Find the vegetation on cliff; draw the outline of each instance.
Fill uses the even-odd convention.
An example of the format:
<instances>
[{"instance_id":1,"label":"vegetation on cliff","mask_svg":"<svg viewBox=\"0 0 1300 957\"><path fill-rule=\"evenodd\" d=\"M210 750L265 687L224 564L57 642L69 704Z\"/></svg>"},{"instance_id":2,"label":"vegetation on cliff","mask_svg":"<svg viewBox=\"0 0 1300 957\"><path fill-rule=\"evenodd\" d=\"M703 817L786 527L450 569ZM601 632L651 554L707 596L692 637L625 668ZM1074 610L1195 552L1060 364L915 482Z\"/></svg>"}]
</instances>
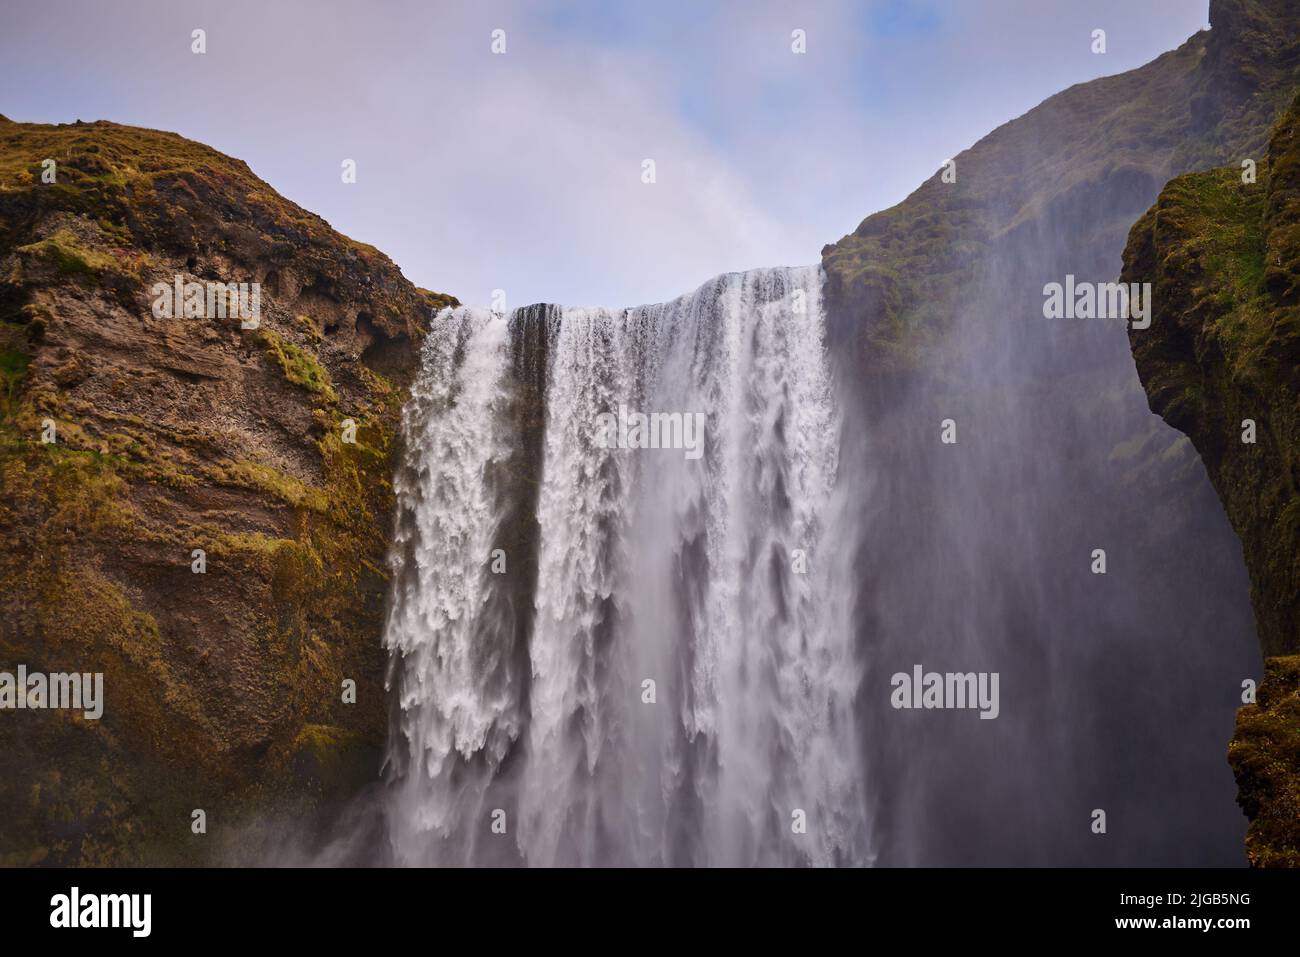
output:
<instances>
[{"instance_id":1,"label":"vegetation on cliff","mask_svg":"<svg viewBox=\"0 0 1300 957\"><path fill-rule=\"evenodd\" d=\"M1241 803L1253 820L1246 842L1252 863L1300 866L1300 486L1300 202L1300 100L1298 96L1274 127L1268 149L1253 172L1237 166L1181 176L1168 184L1155 204L1133 228L1124 259L1123 280L1153 282L1155 307L1152 329L1130 332L1132 351L1152 409L1189 436L1201 456L1243 546L1260 640L1269 659L1258 702L1242 708L1229 756L1238 780Z\"/></svg>"},{"instance_id":2,"label":"vegetation on cliff","mask_svg":"<svg viewBox=\"0 0 1300 957\"><path fill-rule=\"evenodd\" d=\"M284 199L240 162L176 135L105 123L18 124L0 118L0 591L0 662L50 671L104 672L107 703L98 723L53 712L12 713L0 726L0 748L22 773L0 781L0 863L187 863L228 853L239 813L290 802L299 812L341 798L376 773L387 720L380 643L392 469L400 407L419 362L421 332L435 310L455 300L415 288L383 254L334 232L323 220ZM152 308L154 284L182 282L261 284L257 328L241 328L240 318L159 318ZM191 833L191 810L208 814L208 835ZM343 679L356 681L356 704L342 702Z\"/></svg>"},{"instance_id":3,"label":"vegetation on cliff","mask_svg":"<svg viewBox=\"0 0 1300 957\"><path fill-rule=\"evenodd\" d=\"M1032 256L1032 247L1056 237L1044 236L1044 228L1058 223L1069 231L1075 267L1092 267L1093 250L1122 248L1124 236L1164 182L1175 174L1262 154L1270 125L1300 80L1300 10L1295 5L1264 0L1210 0L1211 31L1198 33L1177 49L1136 70L1073 86L1001 127L955 157L955 182L945 182L939 169L902 203L865 219L854 232L822 250L832 307L856 319L854 331L875 368L914 368L988 278L988 262L994 258ZM1098 280L1114 273L1109 260L1096 263Z\"/></svg>"},{"instance_id":4,"label":"vegetation on cliff","mask_svg":"<svg viewBox=\"0 0 1300 957\"><path fill-rule=\"evenodd\" d=\"M1093 646L1109 633L1127 660L1159 659L1161 678L1180 671L1168 652L1181 641L1198 662L1218 648L1238 647L1247 619L1234 541L1211 495L1195 446L1146 412L1118 325L1043 320L1043 285L1073 275L1082 281L1113 282L1130 229L1174 175L1230 164L1232 169L1184 186L1201 192L1208 290L1242 304L1221 328L1242 375L1251 375L1271 337L1290 338L1290 320L1261 319L1259 289L1279 267L1274 252L1248 224L1260 220L1265 193L1243 194L1232 182L1245 158L1262 162L1274 122L1300 85L1300 5L1292 0L1209 0L1211 28L1142 68L1071 87L994 131L935 173L901 204L866 218L853 233L822 250L831 333L848 356L870 423L874 457L911 464L907 480L883 489L877 537L909 541L910 579L927 572L912 516L938 502L961 502L956 522L1008 495L1016 500L972 554L998 554L999 577L1037 546L1027 577L1061 584L1051 597L1054 618L1086 621ZM1117 595L1113 620L1092 614L1088 594L1061 557L1061 542L1123 541L1133 605ZM1276 596L1256 603L1265 653L1280 654L1275 632L1294 642L1295 629L1270 629L1263 620L1297 600L1294 541L1283 536L1258 546L1276 553ZM977 440L977 453L956 459L932 451L937 424L951 415ZM1216 403L1191 373L1169 380L1170 409ZM1100 709L1118 728L1095 765L1114 759L1121 735L1135 733L1135 720L1111 699ZM1006 619L987 630L1014 629L1036 609L1034 596L1017 596ZM1275 492L1266 515L1292 528L1300 511L1282 512ZM1267 804L1245 798L1250 785L1238 777L1247 814L1269 815ZM945 526L930 565L945 561L954 536ZM1194 733L1185 721L1166 739L1172 752ZM871 574L879 583L898 560L880 555ZM1238 743L1261 740L1242 718ZM1260 413L1261 432L1281 428L1277 419ZM1246 675L1222 674L1225 695ZM1126 785L1150 769L1131 769Z\"/></svg>"}]
</instances>

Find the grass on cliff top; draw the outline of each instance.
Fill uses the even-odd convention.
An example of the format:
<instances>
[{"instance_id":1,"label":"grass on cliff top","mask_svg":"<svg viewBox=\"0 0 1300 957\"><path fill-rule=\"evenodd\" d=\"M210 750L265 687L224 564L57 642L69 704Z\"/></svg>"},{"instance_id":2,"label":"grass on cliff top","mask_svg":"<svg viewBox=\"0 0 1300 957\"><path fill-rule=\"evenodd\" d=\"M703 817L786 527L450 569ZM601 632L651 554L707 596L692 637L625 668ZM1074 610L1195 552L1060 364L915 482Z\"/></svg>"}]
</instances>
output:
<instances>
[{"instance_id":1,"label":"grass on cliff top","mask_svg":"<svg viewBox=\"0 0 1300 957\"><path fill-rule=\"evenodd\" d=\"M341 245L374 269L400 274L400 270L379 249L335 231L325 220L284 197L253 173L247 164L210 147L169 132L121 125L103 120L65 124L16 123L0 117L0 197L7 193L29 193L54 207L76 211L121 229L126 221L122 211L154 193L154 181L179 177L206 181L238 202L255 208L270 221L318 242ZM56 182L42 183L43 161L55 160ZM437 299L455 301L449 297L433 294Z\"/></svg>"},{"instance_id":2,"label":"grass on cliff top","mask_svg":"<svg viewBox=\"0 0 1300 957\"><path fill-rule=\"evenodd\" d=\"M1182 239L1174 249L1160 251L1167 261L1175 257L1199 262L1204 270L1199 282L1198 299L1207 298L1217 306L1219 317L1213 329L1224 341L1236 372L1243 372L1259 360L1272 335L1271 309L1265 290L1265 232L1263 226L1267 186L1263 177L1254 184L1243 183L1240 170L1229 168L1182 176L1170 182L1161 196L1158 213L1163 227Z\"/></svg>"},{"instance_id":3,"label":"grass on cliff top","mask_svg":"<svg viewBox=\"0 0 1300 957\"><path fill-rule=\"evenodd\" d=\"M1277 123L1267 158L1258 163L1256 183L1243 182L1243 169L1237 166L1181 176L1167 184L1155 209L1159 234L1167 237L1157 250L1165 272L1180 276L1193 287L1194 302L1210 305L1215 321L1206 331L1218 339L1234 376L1266 383L1274 381L1279 362L1289 364L1290 348L1275 348L1300 338L1300 314L1277 299L1270 286L1298 272L1295 261L1300 244L1300 231L1288 223L1288 191L1300 164L1292 130L1300 117L1299 95Z\"/></svg>"},{"instance_id":4,"label":"grass on cliff top","mask_svg":"<svg viewBox=\"0 0 1300 957\"><path fill-rule=\"evenodd\" d=\"M1159 214L1161 218L1194 236L1194 243L1205 250L1205 262L1213 268L1218 280L1228 284L1220 293L1225 302L1251 295L1261 288L1264 276L1264 241L1260 228L1265 206L1267 182L1243 183L1241 171L1229 168L1208 171L1176 178L1166 186Z\"/></svg>"},{"instance_id":5,"label":"grass on cliff top","mask_svg":"<svg viewBox=\"0 0 1300 957\"><path fill-rule=\"evenodd\" d=\"M868 217L853 232L825 250L824 265L850 283L881 269L919 278L924 284L964 264L991 238L1018 224L1040 219L1077 186L1091 182L1118 164L1159 175L1166 160L1157 143L1173 140L1186 119L1185 84L1203 58L1206 37L1199 34L1180 48L1139 69L1074 86L1051 97L1024 115L997 128L955 157L956 182L943 183L939 171L930 171L921 186L898 205Z\"/></svg>"},{"instance_id":6,"label":"grass on cliff top","mask_svg":"<svg viewBox=\"0 0 1300 957\"><path fill-rule=\"evenodd\" d=\"M1097 206L1114 192L1141 191L1145 182L1162 183L1172 171L1204 169L1248 156L1261 160L1269 129L1300 79L1300 6L1255 0L1219 0L1215 30L1198 32L1182 46L1137 69L1073 86L998 128L955 157L957 182L946 184L931 170L923 184L900 204L866 218L854 232L823 250L823 263L831 284L851 306L879 311L887 318L866 336L876 344L893 339L902 355L917 350L908 342L924 324L941 332L957 309L987 247L1002 237L1099 215L1092 228L1122 235L1140 211ZM1192 114L1198 104L1214 120L1211 126ZM1241 93L1240 76L1249 78L1249 92ZM1242 263L1248 274L1254 261Z\"/></svg>"},{"instance_id":7,"label":"grass on cliff top","mask_svg":"<svg viewBox=\"0 0 1300 957\"><path fill-rule=\"evenodd\" d=\"M56 164L56 182L79 182L92 179L102 183L123 182L136 175L186 171L208 166L234 167L253 178L246 165L211 148L171 133L125 126L103 121L88 123L78 122L69 124L0 123L0 189L21 189L41 184L42 161L52 158Z\"/></svg>"}]
</instances>

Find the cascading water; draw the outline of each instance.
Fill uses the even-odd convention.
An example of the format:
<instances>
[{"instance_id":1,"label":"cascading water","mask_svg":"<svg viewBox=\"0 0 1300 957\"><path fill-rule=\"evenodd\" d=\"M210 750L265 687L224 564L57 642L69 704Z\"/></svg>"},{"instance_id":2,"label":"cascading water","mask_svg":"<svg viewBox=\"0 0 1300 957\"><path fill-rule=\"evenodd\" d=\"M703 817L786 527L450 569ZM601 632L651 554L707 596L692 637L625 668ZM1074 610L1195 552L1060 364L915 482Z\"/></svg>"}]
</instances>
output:
<instances>
[{"instance_id":1,"label":"cascading water","mask_svg":"<svg viewBox=\"0 0 1300 957\"><path fill-rule=\"evenodd\" d=\"M530 307L505 318L467 307L440 314L426 343L422 373L405 418L407 460L397 478L398 511L392 605L386 635L395 699L390 748L389 835L396 860L414 864L649 865L869 864L870 830L851 703L859 682L846 595L855 523L836 482L840 429L826 352L819 267L728 274L671 303L621 310ZM638 412L680 424L703 414L702 444L692 450L601 441L601 414L634 421Z\"/></svg>"},{"instance_id":2,"label":"cascading water","mask_svg":"<svg viewBox=\"0 0 1300 957\"><path fill-rule=\"evenodd\" d=\"M398 797L410 835L445 834L476 811L480 791L519 733L522 719L502 632L508 622L500 615L499 586L486 561L502 511L491 469L510 455L504 411L509 386L506 375L509 343L502 324L479 315L436 323L425 344L421 376L413 389L404 424L411 454L394 480L401 511L394 544L395 597L385 636L395 666L400 661L400 695L395 704L405 748L390 753L406 779ZM477 789L465 764L471 761L479 767Z\"/></svg>"}]
</instances>

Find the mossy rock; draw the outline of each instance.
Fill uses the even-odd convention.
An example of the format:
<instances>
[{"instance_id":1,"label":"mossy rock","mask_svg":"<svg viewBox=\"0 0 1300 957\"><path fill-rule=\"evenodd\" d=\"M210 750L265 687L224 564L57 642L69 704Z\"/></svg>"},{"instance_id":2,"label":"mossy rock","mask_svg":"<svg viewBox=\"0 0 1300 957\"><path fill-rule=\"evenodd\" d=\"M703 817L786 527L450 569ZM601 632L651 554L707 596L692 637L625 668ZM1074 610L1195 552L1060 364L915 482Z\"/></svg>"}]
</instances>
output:
<instances>
[{"instance_id":1,"label":"mossy rock","mask_svg":"<svg viewBox=\"0 0 1300 957\"><path fill-rule=\"evenodd\" d=\"M108 701L103 722L0 722L0 749L28 770L0 786L0 862L19 864L193 864L240 842L232 830L287 808L307 828L376 777L387 724L381 637L392 485L401 407L420 363L420 341L435 306L455 299L415 288L378 250L339 235L321 219L280 196L241 162L171 134L104 123L53 125L2 123L0 127L0 537L0 640L5 660L105 672ZM241 330L239 321L155 317L150 290L183 280L259 282L262 290L260 328ZM209 812L208 840L190 834L189 811L198 806ZM43 183L39 174L44 157L58 158L56 183ZM356 705L338 699L343 678L357 681ZM342 422L358 423L356 444L341 442ZM55 424L56 442L42 443L47 419Z\"/></svg>"}]
</instances>

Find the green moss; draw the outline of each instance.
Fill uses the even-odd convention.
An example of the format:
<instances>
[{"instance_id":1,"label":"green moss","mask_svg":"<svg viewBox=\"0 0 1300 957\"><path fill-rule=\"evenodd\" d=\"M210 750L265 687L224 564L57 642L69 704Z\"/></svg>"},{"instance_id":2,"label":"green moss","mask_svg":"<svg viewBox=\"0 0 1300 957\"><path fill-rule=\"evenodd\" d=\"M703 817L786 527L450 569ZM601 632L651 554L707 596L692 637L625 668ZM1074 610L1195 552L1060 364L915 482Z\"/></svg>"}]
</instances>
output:
<instances>
[{"instance_id":1,"label":"green moss","mask_svg":"<svg viewBox=\"0 0 1300 957\"><path fill-rule=\"evenodd\" d=\"M117 531L134 532L139 528L140 517L125 495L126 487L121 474L122 461L118 458L56 444L43 444L37 441L16 439L11 432L0 446L0 486L13 504L39 501L45 518L41 534L48 537L51 548L75 540L78 535L97 536Z\"/></svg>"},{"instance_id":2,"label":"green moss","mask_svg":"<svg viewBox=\"0 0 1300 957\"><path fill-rule=\"evenodd\" d=\"M55 263L60 274L70 276L86 276L95 277L117 267L117 262L111 255L86 247L69 229L60 229L51 236L38 242L18 247L17 252L46 258Z\"/></svg>"},{"instance_id":3,"label":"green moss","mask_svg":"<svg viewBox=\"0 0 1300 957\"><path fill-rule=\"evenodd\" d=\"M1266 208L1268 168L1261 166L1259 183L1242 183L1240 169L1228 168L1181 176L1170 182L1161 194L1156 213L1162 235L1178 238L1162 248L1166 268L1186 275L1192 262L1200 275L1192 294L1214 313L1215 320L1211 332L1222 340L1224 349L1232 356L1235 374L1251 375L1262 359L1275 332L1265 286L1265 231L1262 226Z\"/></svg>"},{"instance_id":4,"label":"green moss","mask_svg":"<svg viewBox=\"0 0 1300 957\"><path fill-rule=\"evenodd\" d=\"M1300 100L1299 96L1275 126L1266 157L1259 159L1256 183L1242 183L1240 166L1181 176L1167 184L1156 205L1133 228L1124 256L1124 281L1151 281L1155 287L1152 328L1129 333L1135 361L1153 409L1193 440L1242 545L1260 642L1266 656L1266 675L1255 703L1240 709L1228 756L1238 783L1238 800L1250 819L1246 842L1249 859L1254 866L1300 866L1300 655L1296 655L1300 616L1300 487L1295 479L1300 456L1300 417L1297 413L1296 356L1300 354L1300 228ZM1257 443L1240 442L1241 421L1257 421Z\"/></svg>"},{"instance_id":5,"label":"green moss","mask_svg":"<svg viewBox=\"0 0 1300 957\"><path fill-rule=\"evenodd\" d=\"M19 780L0 782L0 862L61 864L194 863L214 852L219 834L198 842L188 833L188 807L204 806L228 834L239 810L255 821L287 799L304 817L347 797L374 774L386 724L382 653L375 638L382 619L393 438L407 384L419 361L414 345L433 305L454 305L452 298L414 289L380 252L340 236L321 219L279 196L240 162L174 135L102 123L53 126L0 122L0 201L15 214L0 226L5 321L0 326L0 524L0 648L11 661L66 653L74 665L105 661L112 717L99 725L47 723L39 736L0 721L0 751L28 770ZM258 439L226 427L220 414L187 418L185 402L171 402L140 420L136 402L123 402L138 355L121 363L119 327L83 337L87 304L138 312L150 279L188 269L190 259L261 277L283 268L351 314L364 311L394 347L381 377L361 361L338 358L348 375L335 383L316 351L326 332L295 284L271 284L271 313L292 318L251 340L261 364L220 383L240 400L271 390L293 408L275 424L292 432L308 402L316 422L309 435L277 434L286 456L262 458ZM247 338L224 328L190 345L203 350ZM187 562L192 548L206 549L209 574L191 578ZM359 682L358 704L341 706L338 683L346 676ZM340 422L349 416L360 423L357 444L339 442ZM58 422L58 444L39 443L43 418ZM41 183L41 160L57 158L57 182Z\"/></svg>"},{"instance_id":6,"label":"green moss","mask_svg":"<svg viewBox=\"0 0 1300 957\"><path fill-rule=\"evenodd\" d=\"M294 319L295 325L315 343L320 343L323 339L323 334L316 322L311 317L304 314L295 314Z\"/></svg>"},{"instance_id":7,"label":"green moss","mask_svg":"<svg viewBox=\"0 0 1300 957\"><path fill-rule=\"evenodd\" d=\"M223 484L235 485L268 493L293 507L323 513L329 508L330 497L324 490L311 486L280 470L262 463L245 460L240 460L214 467L210 471L212 477Z\"/></svg>"},{"instance_id":8,"label":"green moss","mask_svg":"<svg viewBox=\"0 0 1300 957\"><path fill-rule=\"evenodd\" d=\"M196 540L201 539L209 554L225 556L236 555L271 557L283 544L293 540L272 536L258 532L230 532L207 526L204 530L208 535L196 534Z\"/></svg>"},{"instance_id":9,"label":"green moss","mask_svg":"<svg viewBox=\"0 0 1300 957\"><path fill-rule=\"evenodd\" d=\"M1229 759L1239 783L1239 801L1252 819L1247 836L1247 852L1252 865L1263 867L1300 867L1300 656L1267 659L1265 679L1258 688L1258 703L1240 708L1236 733L1229 749Z\"/></svg>"},{"instance_id":10,"label":"green moss","mask_svg":"<svg viewBox=\"0 0 1300 957\"><path fill-rule=\"evenodd\" d=\"M937 169L901 204L868 217L849 235L822 250L830 307L853 319L873 369L911 366L927 347L909 348L904 341L926 328L941 336L978 296L972 294L989 275L980 265L1033 257L1045 236L1068 241L1072 251L1114 248L1133 222L1120 197L1168 179L1169 171L1195 170L1263 155L1270 127L1300 81L1300 65L1292 45L1300 20L1295 5L1226 0L1214 30L1198 33L1179 48L1136 70L1071 87L998 129L955 157L956 181L944 183ZM1262 261L1258 244L1232 250L1228 270L1248 286L1258 276Z\"/></svg>"},{"instance_id":11,"label":"green moss","mask_svg":"<svg viewBox=\"0 0 1300 957\"><path fill-rule=\"evenodd\" d=\"M6 419L10 419L13 415L16 392L30 365L31 357L24 352L13 348L0 349L0 389L3 389L3 394L0 398L0 413Z\"/></svg>"},{"instance_id":12,"label":"green moss","mask_svg":"<svg viewBox=\"0 0 1300 957\"><path fill-rule=\"evenodd\" d=\"M328 373L310 352L285 339L273 330L263 328L260 339L267 345L267 353L277 364L288 381L320 396L330 403L337 402L337 396Z\"/></svg>"},{"instance_id":13,"label":"green moss","mask_svg":"<svg viewBox=\"0 0 1300 957\"><path fill-rule=\"evenodd\" d=\"M204 738L194 730L203 724L194 695L166 658L162 636L154 616L139 608L93 557L92 543L143 542L142 517L130 500L117 458L56 445L11 441L0 448L0 486L4 491L5 513L24 515L20 533L40 546L32 552L14 547L0 551L0 616L14 627L0 631L0 654L11 660L31 655L34 646L49 663L82 669L88 661L104 674L109 696L103 723L90 725L72 721L42 724L40 729L0 742L6 753L33 748L38 753L56 753L77 787L65 788L51 778L48 788L30 791L30 805L23 797L10 795L0 803L39 830L60 836L39 848L12 853L37 853L56 862L94 861L108 850L86 842L84 824L94 821L119 830L118 845L131 848L141 836L131 816L141 809L122 799L134 770L101 767L120 746L121 735L129 735L130 746L161 760L202 763L203 757L185 744ZM144 805L167 790L165 782L154 782ZM34 780L41 780L45 759L36 759ZM80 826L49 829L49 824L62 819ZM12 723L6 723L4 734L13 734Z\"/></svg>"},{"instance_id":14,"label":"green moss","mask_svg":"<svg viewBox=\"0 0 1300 957\"><path fill-rule=\"evenodd\" d=\"M11 387L19 381L25 375L31 360L29 355L16 349L0 349L0 376L3 376L5 383Z\"/></svg>"},{"instance_id":15,"label":"green moss","mask_svg":"<svg viewBox=\"0 0 1300 957\"><path fill-rule=\"evenodd\" d=\"M373 749L353 730L333 724L308 723L304 725L291 747L290 761L295 773L306 787L316 790L323 789L335 790L373 778L377 762L370 753Z\"/></svg>"}]
</instances>

